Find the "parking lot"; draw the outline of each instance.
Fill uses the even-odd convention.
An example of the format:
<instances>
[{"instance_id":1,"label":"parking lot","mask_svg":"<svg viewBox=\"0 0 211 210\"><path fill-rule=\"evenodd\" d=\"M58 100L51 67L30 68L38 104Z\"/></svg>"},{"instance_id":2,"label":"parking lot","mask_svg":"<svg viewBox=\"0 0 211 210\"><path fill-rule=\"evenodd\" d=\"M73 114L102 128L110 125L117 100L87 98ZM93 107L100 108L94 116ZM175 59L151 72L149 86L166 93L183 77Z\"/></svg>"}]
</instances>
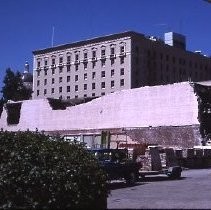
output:
<instances>
[{"instance_id":1,"label":"parking lot","mask_svg":"<svg viewBox=\"0 0 211 210\"><path fill-rule=\"evenodd\" d=\"M147 177L143 180L141 180L134 186L129 187L123 182L114 182L110 184L110 194L108 198L108 203L107 205L108 209L174 209L211 209L211 198L210 194L211 186L211 169L197 169L195 170L186 170L182 172L182 178L178 180L170 180L166 175L152 176Z\"/></svg>"}]
</instances>

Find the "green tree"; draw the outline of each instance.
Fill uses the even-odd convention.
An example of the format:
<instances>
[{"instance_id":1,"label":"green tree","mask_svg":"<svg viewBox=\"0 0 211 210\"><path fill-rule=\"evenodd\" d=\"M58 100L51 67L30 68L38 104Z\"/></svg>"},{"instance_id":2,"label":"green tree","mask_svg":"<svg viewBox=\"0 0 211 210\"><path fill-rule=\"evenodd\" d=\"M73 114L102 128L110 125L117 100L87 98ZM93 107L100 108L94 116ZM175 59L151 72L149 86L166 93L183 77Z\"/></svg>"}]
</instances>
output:
<instances>
[{"instance_id":1,"label":"green tree","mask_svg":"<svg viewBox=\"0 0 211 210\"><path fill-rule=\"evenodd\" d=\"M0 131L0 164L1 168L0 173L0 209L74 209L106 209L106 205L108 193L106 182L107 177L104 171L100 169L100 165L96 158L86 149L80 144L71 144L58 137L52 137L36 132L14 132Z\"/></svg>"},{"instance_id":2,"label":"green tree","mask_svg":"<svg viewBox=\"0 0 211 210\"><path fill-rule=\"evenodd\" d=\"M3 95L3 100L6 101L11 100L15 101L22 100L26 100L30 98L31 97L31 93L32 91L26 88L23 84L22 77L21 79L21 74L18 70L15 74L9 67L6 71L6 74L3 81L4 85L1 91Z\"/></svg>"},{"instance_id":3,"label":"green tree","mask_svg":"<svg viewBox=\"0 0 211 210\"><path fill-rule=\"evenodd\" d=\"M4 102L3 97L0 99L0 118L1 116L1 112L2 114Z\"/></svg>"}]
</instances>

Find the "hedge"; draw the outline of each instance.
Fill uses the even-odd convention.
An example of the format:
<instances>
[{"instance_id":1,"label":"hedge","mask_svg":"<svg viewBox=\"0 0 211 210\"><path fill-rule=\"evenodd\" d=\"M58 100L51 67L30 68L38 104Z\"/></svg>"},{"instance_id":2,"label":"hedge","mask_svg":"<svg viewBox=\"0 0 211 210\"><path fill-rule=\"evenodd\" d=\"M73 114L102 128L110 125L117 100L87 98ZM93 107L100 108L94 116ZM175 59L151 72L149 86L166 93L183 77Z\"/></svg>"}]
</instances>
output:
<instances>
[{"instance_id":1,"label":"hedge","mask_svg":"<svg viewBox=\"0 0 211 210\"><path fill-rule=\"evenodd\" d=\"M25 132L6 132L0 131L0 208L7 209L76 209L80 208L85 209L102 209L106 208L106 202L108 194L106 183L106 175L99 167L99 165L95 158L80 144L71 144L60 138L52 138L39 133Z\"/></svg>"}]
</instances>

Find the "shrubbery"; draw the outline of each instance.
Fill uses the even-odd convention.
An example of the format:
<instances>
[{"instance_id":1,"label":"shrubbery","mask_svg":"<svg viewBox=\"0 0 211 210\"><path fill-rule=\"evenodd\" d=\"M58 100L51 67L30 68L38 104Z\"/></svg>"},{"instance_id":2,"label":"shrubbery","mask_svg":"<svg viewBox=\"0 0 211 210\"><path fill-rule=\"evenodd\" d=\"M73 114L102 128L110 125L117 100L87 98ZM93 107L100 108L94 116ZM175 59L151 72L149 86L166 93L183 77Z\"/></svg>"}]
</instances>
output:
<instances>
[{"instance_id":1,"label":"shrubbery","mask_svg":"<svg viewBox=\"0 0 211 210\"><path fill-rule=\"evenodd\" d=\"M53 139L50 137L39 133L25 132L19 132L15 133L9 132L0 132L0 208L46 209L54 209L81 208L85 209L89 208L96 209L100 207L105 208L106 206L107 191L106 184L106 176L99 166L94 157L81 145L68 143L59 138Z\"/></svg>"}]
</instances>

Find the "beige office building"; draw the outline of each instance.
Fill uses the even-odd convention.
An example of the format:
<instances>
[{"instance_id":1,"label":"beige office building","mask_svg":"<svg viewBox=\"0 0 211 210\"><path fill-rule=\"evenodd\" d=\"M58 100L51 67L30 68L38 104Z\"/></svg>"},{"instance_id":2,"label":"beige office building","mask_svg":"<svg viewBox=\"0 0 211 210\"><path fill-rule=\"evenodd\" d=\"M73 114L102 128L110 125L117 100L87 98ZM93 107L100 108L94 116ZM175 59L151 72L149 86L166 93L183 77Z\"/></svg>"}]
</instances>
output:
<instances>
[{"instance_id":1,"label":"beige office building","mask_svg":"<svg viewBox=\"0 0 211 210\"><path fill-rule=\"evenodd\" d=\"M171 32L165 34L164 41L153 37L148 37L142 34L130 31L91 39L44 49L34 51L33 90L33 99L42 98L57 98L68 99L90 97L98 97L116 91L150 85L149 86L166 84L184 81L200 81L211 80L211 59L200 52L192 52L186 51L185 36Z\"/></svg>"}]
</instances>

